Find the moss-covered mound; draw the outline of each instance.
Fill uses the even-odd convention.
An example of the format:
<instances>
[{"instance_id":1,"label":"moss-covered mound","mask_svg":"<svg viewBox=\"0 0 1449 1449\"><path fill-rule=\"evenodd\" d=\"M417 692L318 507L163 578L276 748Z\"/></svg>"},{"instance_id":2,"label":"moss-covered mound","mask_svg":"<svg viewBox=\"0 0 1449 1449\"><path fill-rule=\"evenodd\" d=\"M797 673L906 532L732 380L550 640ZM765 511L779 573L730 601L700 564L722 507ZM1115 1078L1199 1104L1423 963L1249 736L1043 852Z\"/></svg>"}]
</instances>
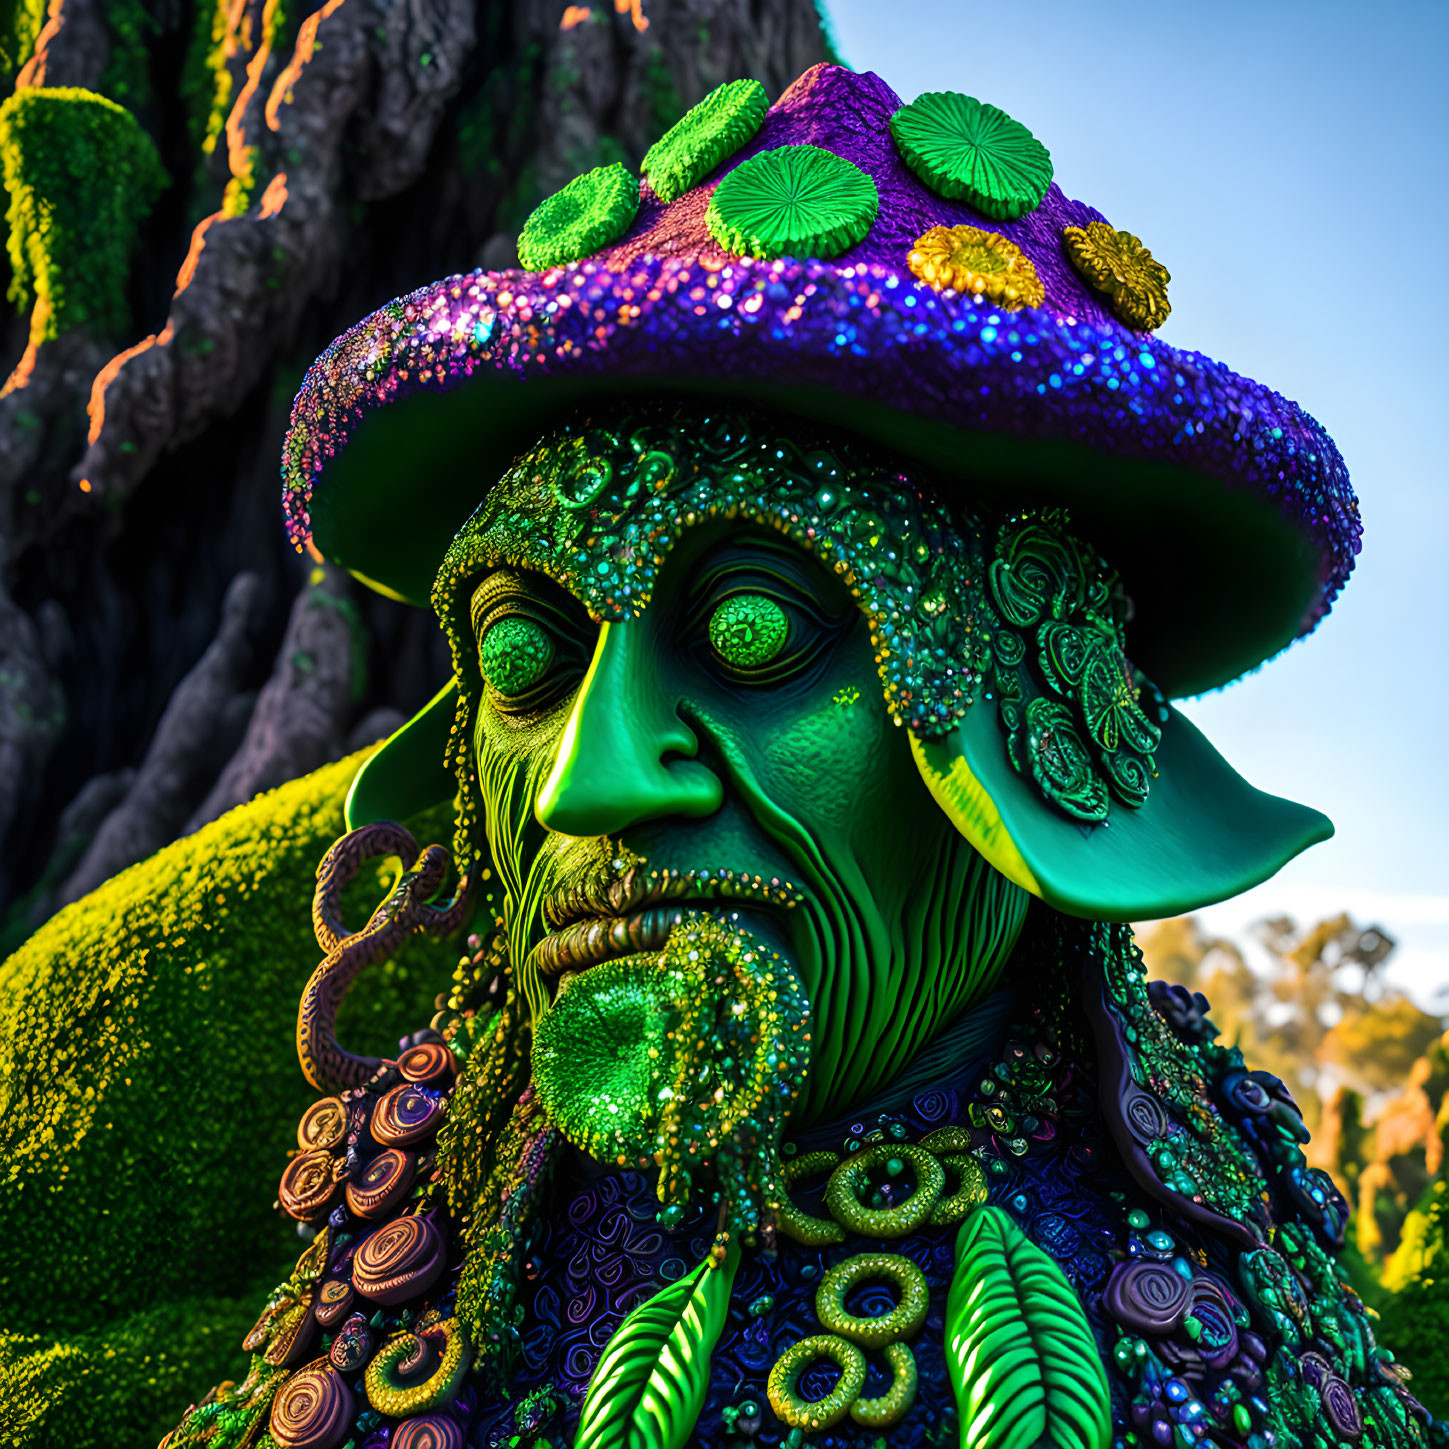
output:
<instances>
[{"instance_id":1,"label":"moss-covered mound","mask_svg":"<svg viewBox=\"0 0 1449 1449\"><path fill-rule=\"evenodd\" d=\"M342 800L363 755L356 755L261 797L125 872L51 920L0 967L0 1416L0 1444L151 1447L193 1398L246 1368L239 1344L269 1286L285 1274L301 1248L291 1224L272 1208L300 1113L314 1096L298 1070L293 1038L298 997L320 957L309 918L316 864L343 828ZM340 1016L339 1034L354 1051L392 1052L399 1036L427 1025L435 994L447 988L456 953L445 945L416 938L395 960L366 973ZM365 868L350 890L349 924L360 924L384 893L388 877ZM449 839L447 812L411 823L422 843Z\"/></svg>"}]
</instances>

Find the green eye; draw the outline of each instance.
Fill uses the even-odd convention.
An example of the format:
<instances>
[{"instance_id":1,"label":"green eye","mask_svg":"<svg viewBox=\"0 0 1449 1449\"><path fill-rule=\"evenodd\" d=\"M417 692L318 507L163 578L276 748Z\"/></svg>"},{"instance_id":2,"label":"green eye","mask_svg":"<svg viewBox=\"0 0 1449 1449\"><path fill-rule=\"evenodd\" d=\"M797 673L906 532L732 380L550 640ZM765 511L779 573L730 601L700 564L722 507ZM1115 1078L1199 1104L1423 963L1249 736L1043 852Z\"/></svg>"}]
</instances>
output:
<instances>
[{"instance_id":1,"label":"green eye","mask_svg":"<svg viewBox=\"0 0 1449 1449\"><path fill-rule=\"evenodd\" d=\"M711 645L725 662L739 669L755 669L767 664L779 654L785 645L789 630L788 620L781 606L772 599L761 595L749 594L731 597L720 604L711 617L708 630Z\"/></svg>"},{"instance_id":2,"label":"green eye","mask_svg":"<svg viewBox=\"0 0 1449 1449\"><path fill-rule=\"evenodd\" d=\"M480 642L479 655L480 670L486 683L501 696L516 696L522 694L542 678L553 658L554 646L547 632L533 620L516 616L509 616L499 620L488 628Z\"/></svg>"}]
</instances>

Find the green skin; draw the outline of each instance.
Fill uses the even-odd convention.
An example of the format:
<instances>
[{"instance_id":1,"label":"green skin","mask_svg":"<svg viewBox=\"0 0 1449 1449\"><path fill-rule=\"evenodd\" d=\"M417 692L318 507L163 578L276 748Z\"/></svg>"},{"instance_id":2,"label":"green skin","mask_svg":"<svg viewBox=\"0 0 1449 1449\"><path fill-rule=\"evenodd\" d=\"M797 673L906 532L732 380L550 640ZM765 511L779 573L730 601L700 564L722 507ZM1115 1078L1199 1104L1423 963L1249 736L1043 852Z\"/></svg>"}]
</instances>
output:
<instances>
[{"instance_id":1,"label":"green skin","mask_svg":"<svg viewBox=\"0 0 1449 1449\"><path fill-rule=\"evenodd\" d=\"M613 861L641 856L652 869L732 870L793 883L799 903L792 911L761 899L730 902L742 925L795 965L812 1006L811 1066L794 1125L838 1115L892 1080L935 1035L993 990L1020 932L1029 898L977 855L933 802L912 759L905 730L894 727L884 705L867 621L840 581L800 547L765 528L713 520L685 530L664 560L648 603L635 619L596 624L581 601L549 579L546 558L518 560L490 572L474 592L471 615L485 687L472 734L495 859L501 832L514 840L529 884L524 907L570 880L598 877ZM535 912L525 925L532 944L547 930ZM620 1050L646 1050L638 1037Z\"/></svg>"}]
</instances>

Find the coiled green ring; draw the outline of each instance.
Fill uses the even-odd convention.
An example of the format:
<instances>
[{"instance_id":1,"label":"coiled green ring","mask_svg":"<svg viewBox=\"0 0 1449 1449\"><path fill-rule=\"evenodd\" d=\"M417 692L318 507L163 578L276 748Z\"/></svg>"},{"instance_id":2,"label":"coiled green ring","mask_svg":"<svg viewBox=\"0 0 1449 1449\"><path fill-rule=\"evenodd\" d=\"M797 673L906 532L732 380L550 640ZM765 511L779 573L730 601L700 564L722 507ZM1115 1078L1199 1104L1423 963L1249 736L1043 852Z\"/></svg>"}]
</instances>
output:
<instances>
[{"instance_id":1,"label":"coiled green ring","mask_svg":"<svg viewBox=\"0 0 1449 1449\"><path fill-rule=\"evenodd\" d=\"M913 1231L926 1221L939 1200L945 1185L944 1170L931 1152L920 1147L889 1143L879 1143L846 1160L833 1173L824 1196L825 1207L840 1225L863 1236L890 1238L902 1236ZM868 1209L859 1202L858 1193L866 1183L868 1170L894 1158L910 1163L915 1168L916 1190L901 1206L882 1210Z\"/></svg>"},{"instance_id":2,"label":"coiled green ring","mask_svg":"<svg viewBox=\"0 0 1449 1449\"><path fill-rule=\"evenodd\" d=\"M822 1334L801 1341L785 1351L771 1370L767 1383L767 1396L777 1417L792 1428L813 1432L832 1427L846 1416L866 1382L866 1359L859 1347L833 1334ZM841 1369L841 1376L834 1389L822 1399L812 1402L799 1398L798 1381L805 1369L819 1358L828 1358Z\"/></svg>"},{"instance_id":3,"label":"coiled green ring","mask_svg":"<svg viewBox=\"0 0 1449 1449\"><path fill-rule=\"evenodd\" d=\"M971 1213L988 1201L988 1188L984 1170L975 1157L964 1154L953 1154L939 1159L943 1167L953 1169L958 1177L958 1186L954 1193L942 1197L931 1212L930 1221L933 1225L944 1226L962 1221Z\"/></svg>"},{"instance_id":4,"label":"coiled green ring","mask_svg":"<svg viewBox=\"0 0 1449 1449\"><path fill-rule=\"evenodd\" d=\"M831 1268L823 1275L816 1293L816 1315L824 1328L866 1348L880 1349L895 1341L911 1337L920 1330L928 1311L929 1289L921 1269L907 1258L899 1255L878 1253L857 1255ZM894 1309L880 1317L864 1318L850 1313L845 1306L846 1294L862 1281L876 1278L891 1281L900 1291L900 1300Z\"/></svg>"},{"instance_id":5,"label":"coiled green ring","mask_svg":"<svg viewBox=\"0 0 1449 1449\"><path fill-rule=\"evenodd\" d=\"M795 1241L809 1247L820 1247L845 1242L845 1230L834 1221L809 1215L797 1208L788 1198L788 1188L796 1182L815 1173L835 1169L839 1160L835 1153L817 1150L783 1162L778 1175L782 1186L787 1190L776 1210L776 1220L779 1230Z\"/></svg>"},{"instance_id":6,"label":"coiled green ring","mask_svg":"<svg viewBox=\"0 0 1449 1449\"><path fill-rule=\"evenodd\" d=\"M880 1429L890 1428L903 1419L913 1406L918 1389L918 1372L912 1351L906 1343L896 1342L885 1346L884 1355L893 1375L891 1387L885 1394L875 1398L858 1398L849 1410L850 1419L866 1427Z\"/></svg>"}]
</instances>

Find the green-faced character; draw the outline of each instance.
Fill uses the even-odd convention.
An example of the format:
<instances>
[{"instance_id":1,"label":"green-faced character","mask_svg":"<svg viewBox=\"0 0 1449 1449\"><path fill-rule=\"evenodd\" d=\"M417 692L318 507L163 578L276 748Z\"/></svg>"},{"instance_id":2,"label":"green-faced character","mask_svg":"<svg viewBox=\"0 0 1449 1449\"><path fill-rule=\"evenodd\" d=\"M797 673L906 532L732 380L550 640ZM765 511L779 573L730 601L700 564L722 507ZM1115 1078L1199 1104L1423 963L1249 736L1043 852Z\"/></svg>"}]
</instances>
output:
<instances>
[{"instance_id":1,"label":"green-faced character","mask_svg":"<svg viewBox=\"0 0 1449 1449\"><path fill-rule=\"evenodd\" d=\"M1112 571L1058 513L995 514L943 499L927 471L762 415L660 403L603 408L557 425L507 473L456 538L439 574L434 599L454 649L458 697L440 696L435 716L455 715L449 758L460 800L460 860L493 863L502 886L513 982L533 1024L533 1081L564 1131L600 1158L663 1163L662 1196L686 1190L689 1167L742 1140L737 1191L755 1205L770 1192L769 1156L783 1130L844 1113L900 1074L925 1045L994 990L1020 936L1032 894L1075 914L1144 917L1221 890L1222 877L1269 869L1318 825L1317 817L1251 792L1132 668L1122 649L1129 600ZM387 780L386 751L353 804ZM1197 828L1191 851L1183 846L1184 811Z\"/></svg>"}]
</instances>

